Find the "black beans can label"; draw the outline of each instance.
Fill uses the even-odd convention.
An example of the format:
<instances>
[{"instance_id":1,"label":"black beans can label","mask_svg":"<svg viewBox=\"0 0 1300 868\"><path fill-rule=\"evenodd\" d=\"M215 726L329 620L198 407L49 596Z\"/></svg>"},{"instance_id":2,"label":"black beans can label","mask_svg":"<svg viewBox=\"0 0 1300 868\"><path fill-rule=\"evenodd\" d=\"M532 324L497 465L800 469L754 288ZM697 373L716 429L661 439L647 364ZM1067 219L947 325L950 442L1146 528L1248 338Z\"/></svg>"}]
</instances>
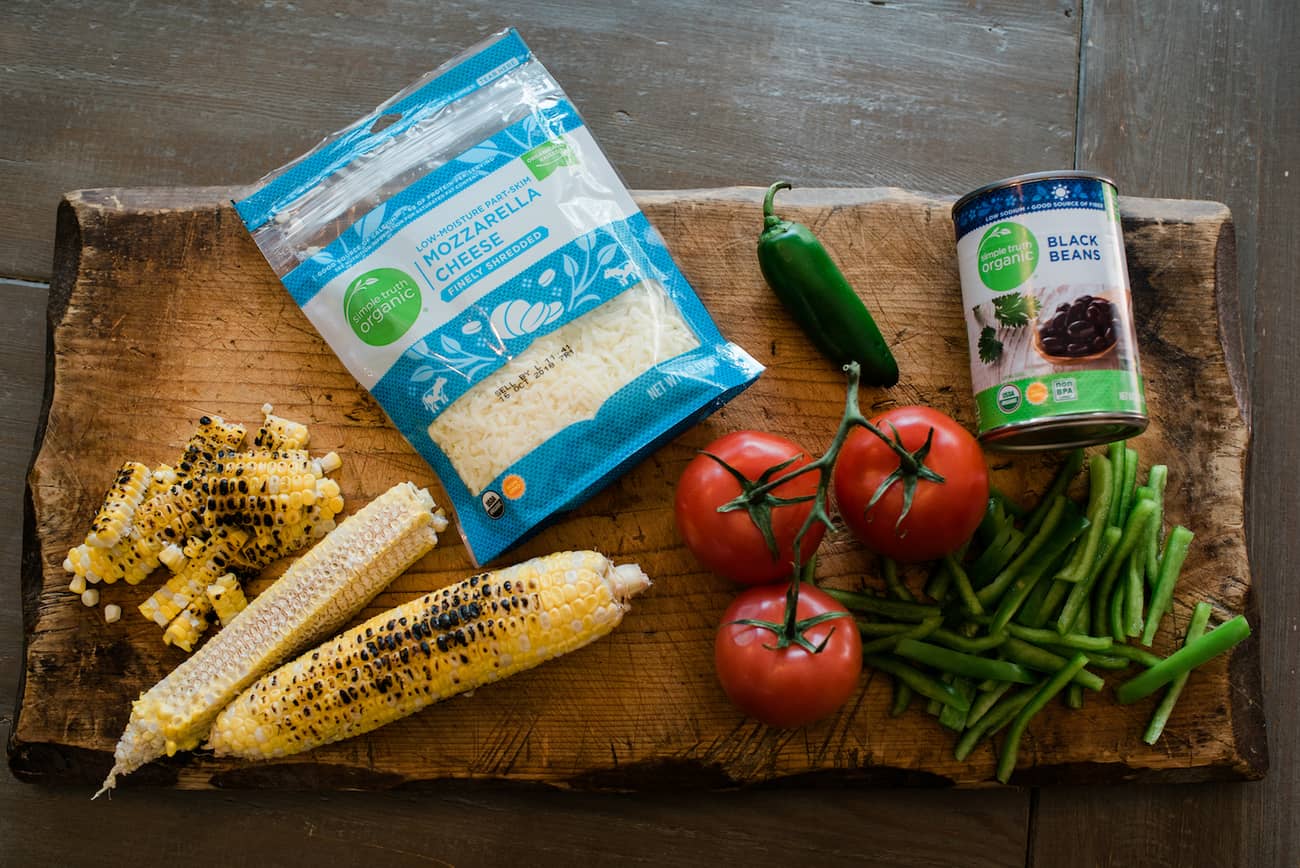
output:
<instances>
[{"instance_id":1,"label":"black beans can label","mask_svg":"<svg viewBox=\"0 0 1300 868\"><path fill-rule=\"evenodd\" d=\"M1140 371L1116 188L1108 179L1079 171L1021 176L987 186L960 199L952 209L980 437L989 447L1010 450L1038 450L1106 442L1139 434L1147 425L1144 386Z\"/></svg>"}]
</instances>

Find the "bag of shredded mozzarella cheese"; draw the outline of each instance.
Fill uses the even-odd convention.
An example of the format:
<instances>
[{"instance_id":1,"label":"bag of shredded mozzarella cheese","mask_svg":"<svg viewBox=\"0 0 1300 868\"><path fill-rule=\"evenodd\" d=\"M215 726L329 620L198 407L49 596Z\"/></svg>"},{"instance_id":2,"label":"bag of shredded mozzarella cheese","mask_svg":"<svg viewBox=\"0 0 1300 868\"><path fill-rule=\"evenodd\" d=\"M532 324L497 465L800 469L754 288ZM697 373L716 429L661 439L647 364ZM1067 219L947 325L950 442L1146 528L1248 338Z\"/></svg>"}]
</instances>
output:
<instances>
[{"instance_id":1,"label":"bag of shredded mozzarella cheese","mask_svg":"<svg viewBox=\"0 0 1300 868\"><path fill-rule=\"evenodd\" d=\"M324 339L436 472L456 509L462 534L476 564L491 560L560 512L575 507L662 443L754 382L763 368L742 349L724 339L557 83L512 29L497 34L432 72L294 162L269 174L235 207L267 260Z\"/></svg>"}]
</instances>

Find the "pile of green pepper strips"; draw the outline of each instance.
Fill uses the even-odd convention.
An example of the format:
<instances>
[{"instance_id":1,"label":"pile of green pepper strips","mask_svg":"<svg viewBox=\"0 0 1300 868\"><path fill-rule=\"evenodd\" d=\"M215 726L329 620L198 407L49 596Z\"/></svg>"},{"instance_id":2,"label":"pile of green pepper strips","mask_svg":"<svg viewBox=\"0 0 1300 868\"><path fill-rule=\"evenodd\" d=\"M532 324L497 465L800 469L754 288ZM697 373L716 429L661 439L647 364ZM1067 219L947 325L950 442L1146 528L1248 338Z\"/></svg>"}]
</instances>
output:
<instances>
[{"instance_id":1,"label":"pile of green pepper strips","mask_svg":"<svg viewBox=\"0 0 1300 868\"><path fill-rule=\"evenodd\" d=\"M891 599L840 590L825 589L855 614L864 639L864 663L895 678L894 717L903 714L916 693L926 698L942 725L960 733L954 755L963 761L982 740L1008 729L997 767L997 779L1007 783L1014 769L1020 740L1029 720L1064 690L1069 707L1082 708L1084 688L1100 691L1105 682L1089 668L1121 671L1136 663L1146 669L1115 689L1119 703L1134 703L1167 685L1143 738L1150 745L1158 740L1191 669L1232 648L1251 633L1244 616L1237 616L1207 633L1210 605L1197 603L1182 647L1165 659L1147 651L1170 603L1193 534L1181 525L1171 529L1161 545L1160 532L1167 467L1153 465L1143 486L1137 487L1138 454L1121 442L1088 461L1089 497L1082 512L1065 492L1085 461L1082 450L1072 451L1037 507L1026 513L996 491L970 547L947 557L930 576L924 591L934 604L918 603L902 582L893 563L885 560L884 574ZM1145 648L1127 644L1136 637Z\"/></svg>"}]
</instances>

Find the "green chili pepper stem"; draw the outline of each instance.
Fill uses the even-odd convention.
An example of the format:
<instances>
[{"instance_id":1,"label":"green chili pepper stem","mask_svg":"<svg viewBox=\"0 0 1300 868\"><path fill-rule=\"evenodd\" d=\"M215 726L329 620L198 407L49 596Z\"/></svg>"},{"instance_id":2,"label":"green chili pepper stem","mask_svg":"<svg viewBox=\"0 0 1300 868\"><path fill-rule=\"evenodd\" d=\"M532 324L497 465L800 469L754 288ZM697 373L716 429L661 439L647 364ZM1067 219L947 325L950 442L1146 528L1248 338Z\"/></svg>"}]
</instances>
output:
<instances>
[{"instance_id":1,"label":"green chili pepper stem","mask_svg":"<svg viewBox=\"0 0 1300 868\"><path fill-rule=\"evenodd\" d=\"M1238 615L1201 637L1189 641L1180 649L1156 665L1116 688L1116 699L1122 704L1131 704L1144 698L1184 673L1231 649L1250 635L1251 629L1244 615Z\"/></svg>"},{"instance_id":2,"label":"green chili pepper stem","mask_svg":"<svg viewBox=\"0 0 1300 868\"><path fill-rule=\"evenodd\" d=\"M778 191L792 189L792 183L785 181L779 181L772 184L766 192L763 203L764 229L771 229L780 225L786 221L774 214L774 196Z\"/></svg>"},{"instance_id":3,"label":"green chili pepper stem","mask_svg":"<svg viewBox=\"0 0 1300 868\"><path fill-rule=\"evenodd\" d=\"M1143 737L1145 743L1152 745L1158 740L1189 677L1190 672L1184 672L1176 677L1171 683L1165 696L1158 705ZM1184 645L1204 635L1212 611L1210 605L1203 601L1196 605L1192 614L1184 641Z\"/></svg>"}]
</instances>

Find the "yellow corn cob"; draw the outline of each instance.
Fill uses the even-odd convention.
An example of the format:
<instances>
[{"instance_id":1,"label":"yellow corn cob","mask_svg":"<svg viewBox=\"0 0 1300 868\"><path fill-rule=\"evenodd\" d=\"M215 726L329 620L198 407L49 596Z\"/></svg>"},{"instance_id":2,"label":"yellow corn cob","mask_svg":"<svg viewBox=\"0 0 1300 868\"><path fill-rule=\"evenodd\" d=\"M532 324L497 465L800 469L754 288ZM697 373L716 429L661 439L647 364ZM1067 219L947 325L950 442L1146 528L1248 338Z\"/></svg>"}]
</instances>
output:
<instances>
[{"instance_id":1,"label":"yellow corn cob","mask_svg":"<svg viewBox=\"0 0 1300 868\"><path fill-rule=\"evenodd\" d=\"M167 625L163 636L164 642L180 648L188 653L193 651L194 646L214 618L212 605L205 593L202 593L190 600L184 609Z\"/></svg>"},{"instance_id":2,"label":"yellow corn cob","mask_svg":"<svg viewBox=\"0 0 1300 868\"><path fill-rule=\"evenodd\" d=\"M143 500L152 478L152 471L144 464L129 461L124 463L117 473L113 483L106 494L103 503L92 522L90 531L84 540L89 545L106 549L117 543L129 525L136 510Z\"/></svg>"},{"instance_id":3,"label":"yellow corn cob","mask_svg":"<svg viewBox=\"0 0 1300 868\"><path fill-rule=\"evenodd\" d=\"M181 480L202 474L208 465L222 452L231 452L239 448L245 435L245 428L235 423L227 423L219 417L204 416L200 418L198 427L185 446L173 472L177 480Z\"/></svg>"},{"instance_id":4,"label":"yellow corn cob","mask_svg":"<svg viewBox=\"0 0 1300 868\"><path fill-rule=\"evenodd\" d=\"M237 554L236 565L251 571L260 570L281 558L295 553L335 528L334 516L343 508L341 496L318 501L313 505L305 509L303 518L300 522L283 527L259 527L255 529L251 538ZM338 510L331 509L337 504Z\"/></svg>"},{"instance_id":5,"label":"yellow corn cob","mask_svg":"<svg viewBox=\"0 0 1300 868\"><path fill-rule=\"evenodd\" d=\"M322 476L319 461L313 460L304 450L291 452L265 452L243 453L219 458L211 464L200 483L205 508L204 519L206 526L228 525L263 526L286 526L302 521L302 507L312 505L318 497L318 485Z\"/></svg>"},{"instance_id":6,"label":"yellow corn cob","mask_svg":"<svg viewBox=\"0 0 1300 868\"><path fill-rule=\"evenodd\" d=\"M253 448L261 450L276 450L305 449L309 441L309 432L306 425L288 420L273 414L272 404L266 403L262 408L265 420L253 439Z\"/></svg>"},{"instance_id":7,"label":"yellow corn cob","mask_svg":"<svg viewBox=\"0 0 1300 868\"><path fill-rule=\"evenodd\" d=\"M448 522L426 491L402 482L344 521L309 551L221 631L133 704L130 719L116 748L114 765L98 795L112 788L118 775L127 773L160 756L196 746L205 735L217 713L247 685L302 647L313 645L337 630L389 582L432 548Z\"/></svg>"},{"instance_id":8,"label":"yellow corn cob","mask_svg":"<svg viewBox=\"0 0 1300 868\"><path fill-rule=\"evenodd\" d=\"M235 616L247 606L247 600L236 576L232 573L226 573L216 579L214 583L206 588L206 596L218 618L223 626L227 625Z\"/></svg>"},{"instance_id":9,"label":"yellow corn cob","mask_svg":"<svg viewBox=\"0 0 1300 868\"><path fill-rule=\"evenodd\" d=\"M216 755L260 759L284 756L371 731L438 701L506 677L583 646L613 630L628 609L630 597L649 586L649 580L637 565L615 566L601 554L589 551L558 553L471 578L385 612L259 679L219 714L207 738Z\"/></svg>"},{"instance_id":10,"label":"yellow corn cob","mask_svg":"<svg viewBox=\"0 0 1300 868\"><path fill-rule=\"evenodd\" d=\"M197 598L205 598L205 590L216 578L226 573L234 561L236 554L248 543L250 533L240 528L219 528L211 537L191 539L187 544L184 553L187 557L184 567L138 607L141 614L162 626L168 626ZM164 641L172 641L165 634Z\"/></svg>"}]
</instances>

